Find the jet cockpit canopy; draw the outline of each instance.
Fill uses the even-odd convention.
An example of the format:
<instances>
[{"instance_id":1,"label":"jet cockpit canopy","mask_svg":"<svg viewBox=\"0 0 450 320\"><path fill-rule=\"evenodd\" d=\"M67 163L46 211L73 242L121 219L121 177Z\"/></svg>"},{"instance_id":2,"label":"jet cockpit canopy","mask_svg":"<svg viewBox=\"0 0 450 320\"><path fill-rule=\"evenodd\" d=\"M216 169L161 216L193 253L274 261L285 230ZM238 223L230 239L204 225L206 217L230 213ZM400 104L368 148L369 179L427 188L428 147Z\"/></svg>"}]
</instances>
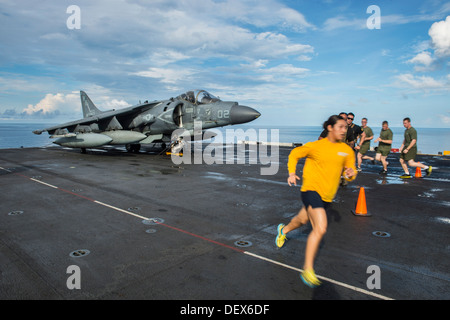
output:
<instances>
[{"instance_id":1,"label":"jet cockpit canopy","mask_svg":"<svg viewBox=\"0 0 450 320\"><path fill-rule=\"evenodd\" d=\"M207 104L216 102L221 100L219 98L211 94L205 90L196 90L192 91L188 91L178 96L177 98L182 99L187 101L198 105L201 104Z\"/></svg>"}]
</instances>

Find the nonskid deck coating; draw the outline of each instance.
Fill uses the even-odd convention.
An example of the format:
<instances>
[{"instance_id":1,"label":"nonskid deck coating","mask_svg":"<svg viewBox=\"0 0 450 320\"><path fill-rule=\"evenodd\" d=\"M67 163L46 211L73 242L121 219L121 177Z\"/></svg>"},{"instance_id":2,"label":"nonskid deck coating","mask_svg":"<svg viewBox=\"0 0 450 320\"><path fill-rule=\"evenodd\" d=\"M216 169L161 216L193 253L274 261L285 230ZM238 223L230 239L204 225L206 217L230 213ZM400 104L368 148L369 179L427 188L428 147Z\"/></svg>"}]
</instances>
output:
<instances>
[{"instance_id":1,"label":"nonskid deck coating","mask_svg":"<svg viewBox=\"0 0 450 320\"><path fill-rule=\"evenodd\" d=\"M299 188L286 186L286 166L289 149L280 147L280 168L275 176L260 176L260 165L239 164L207 165L174 165L169 157L152 152L136 154L124 153L120 149L85 153L59 148L3 149L0 158L0 181L2 210L0 220L1 299L136 299L243 300L350 299L449 299L450 277L448 272L450 249L448 233L450 214L450 164L448 157L418 156L418 160L435 166L432 176L419 179L401 180L397 154L390 154L390 173L386 176L378 175L381 166L365 163L356 181L340 189L329 213L329 227L316 261L316 273L322 277L324 284L316 289L306 288L299 279L298 273L302 266L306 239L311 227L306 226L289 234L290 239L282 249L275 249L274 240L278 223L287 222L300 208ZM357 217L352 214L361 185L366 189L367 205L373 217ZM68 266L77 265L81 272L81 289L67 289ZM368 266L377 265L381 271L381 289L367 288ZM89 250L89 255L74 258L69 254L78 249ZM373 231L389 232L390 238L374 237ZM162 222L150 226L142 222L152 218ZM249 247L241 248L236 243L243 242L252 243ZM19 210L22 214L8 215Z\"/></svg>"}]
</instances>

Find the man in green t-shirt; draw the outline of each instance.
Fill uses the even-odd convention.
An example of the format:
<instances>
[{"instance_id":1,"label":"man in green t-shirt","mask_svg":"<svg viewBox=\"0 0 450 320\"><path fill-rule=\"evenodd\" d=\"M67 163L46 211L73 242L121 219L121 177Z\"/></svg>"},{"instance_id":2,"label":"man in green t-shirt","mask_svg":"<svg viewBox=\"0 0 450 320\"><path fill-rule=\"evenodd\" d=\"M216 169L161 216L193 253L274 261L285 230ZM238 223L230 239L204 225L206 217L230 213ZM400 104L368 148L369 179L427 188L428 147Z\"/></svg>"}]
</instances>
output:
<instances>
[{"instance_id":1,"label":"man in green t-shirt","mask_svg":"<svg viewBox=\"0 0 450 320\"><path fill-rule=\"evenodd\" d=\"M367 152L370 148L370 142L373 138L373 132L371 128L367 126L367 122L368 122L367 118L362 118L361 122L362 126L361 127L362 133L360 139L359 145L355 146L355 150L358 150L357 159L357 171L360 172L361 170L361 164L363 159L369 159L373 161L374 161L374 158L366 155Z\"/></svg>"},{"instance_id":2,"label":"man in green t-shirt","mask_svg":"<svg viewBox=\"0 0 450 320\"><path fill-rule=\"evenodd\" d=\"M391 150L391 148L393 137L393 133L391 129L390 129L388 125L388 121L383 121L382 125L382 129L380 132L380 136L373 142L379 142L378 148L377 148L375 160L380 161L382 161L381 162L383 166L383 170L379 173L383 174L387 174L387 167L389 163L389 162L386 161L387 157Z\"/></svg>"},{"instance_id":3,"label":"man in green t-shirt","mask_svg":"<svg viewBox=\"0 0 450 320\"><path fill-rule=\"evenodd\" d=\"M427 166L419 162L415 162L415 158L417 154L417 131L412 127L410 118L403 118L403 124L406 129L404 135L404 140L399 150L400 154L400 162L405 174L399 177L402 178L411 178L407 164L412 167L419 167L426 170L427 175L430 175L432 170L432 166Z\"/></svg>"}]
</instances>

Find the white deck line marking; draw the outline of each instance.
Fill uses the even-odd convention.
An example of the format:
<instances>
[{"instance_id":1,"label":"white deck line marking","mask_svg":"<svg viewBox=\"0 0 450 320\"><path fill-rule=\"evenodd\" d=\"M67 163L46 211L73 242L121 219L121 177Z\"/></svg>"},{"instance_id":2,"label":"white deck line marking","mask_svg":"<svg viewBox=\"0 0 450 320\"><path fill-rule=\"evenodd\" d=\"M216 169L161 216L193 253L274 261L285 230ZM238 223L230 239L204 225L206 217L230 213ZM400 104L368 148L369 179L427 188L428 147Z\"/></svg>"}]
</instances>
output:
<instances>
[{"instance_id":1,"label":"white deck line marking","mask_svg":"<svg viewBox=\"0 0 450 320\"><path fill-rule=\"evenodd\" d=\"M339 286L368 295L381 299L386 300L394 300L394 299L363 289L350 285L322 276L318 275L316 277L325 281L330 282ZM246 251L243 253L265 261L290 269L300 272L303 272L303 270L271 259L262 256Z\"/></svg>"},{"instance_id":2,"label":"white deck line marking","mask_svg":"<svg viewBox=\"0 0 450 320\"><path fill-rule=\"evenodd\" d=\"M105 203L95 200L94 201L94 202L101 205L115 210L123 213L140 218L144 220L148 220L151 219L137 214L135 214L129 211L115 207L116 206L109 205Z\"/></svg>"},{"instance_id":3,"label":"white deck line marking","mask_svg":"<svg viewBox=\"0 0 450 320\"><path fill-rule=\"evenodd\" d=\"M434 219L439 222L442 223L446 224L450 224L450 218L442 217L435 217Z\"/></svg>"},{"instance_id":4,"label":"white deck line marking","mask_svg":"<svg viewBox=\"0 0 450 320\"><path fill-rule=\"evenodd\" d=\"M56 189L60 189L57 187L52 185L41 181L33 178L30 178L30 180L34 181L39 183L50 187Z\"/></svg>"}]
</instances>

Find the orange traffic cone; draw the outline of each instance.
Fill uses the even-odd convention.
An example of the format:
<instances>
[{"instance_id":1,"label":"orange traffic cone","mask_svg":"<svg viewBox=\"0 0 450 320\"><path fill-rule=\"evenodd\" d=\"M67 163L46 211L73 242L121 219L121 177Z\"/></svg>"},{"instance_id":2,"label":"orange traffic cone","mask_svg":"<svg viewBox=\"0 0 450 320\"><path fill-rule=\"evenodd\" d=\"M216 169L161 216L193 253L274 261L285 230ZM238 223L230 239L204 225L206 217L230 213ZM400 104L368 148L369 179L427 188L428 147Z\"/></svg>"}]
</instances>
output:
<instances>
[{"instance_id":1,"label":"orange traffic cone","mask_svg":"<svg viewBox=\"0 0 450 320\"><path fill-rule=\"evenodd\" d=\"M352 213L357 216L367 216L365 217L372 216L370 215L372 214L368 213L366 204L365 191L363 187L360 187L360 190L356 207L356 210L352 210Z\"/></svg>"},{"instance_id":2,"label":"orange traffic cone","mask_svg":"<svg viewBox=\"0 0 450 320\"><path fill-rule=\"evenodd\" d=\"M416 167L415 178L422 178L421 168L420 167Z\"/></svg>"}]
</instances>

